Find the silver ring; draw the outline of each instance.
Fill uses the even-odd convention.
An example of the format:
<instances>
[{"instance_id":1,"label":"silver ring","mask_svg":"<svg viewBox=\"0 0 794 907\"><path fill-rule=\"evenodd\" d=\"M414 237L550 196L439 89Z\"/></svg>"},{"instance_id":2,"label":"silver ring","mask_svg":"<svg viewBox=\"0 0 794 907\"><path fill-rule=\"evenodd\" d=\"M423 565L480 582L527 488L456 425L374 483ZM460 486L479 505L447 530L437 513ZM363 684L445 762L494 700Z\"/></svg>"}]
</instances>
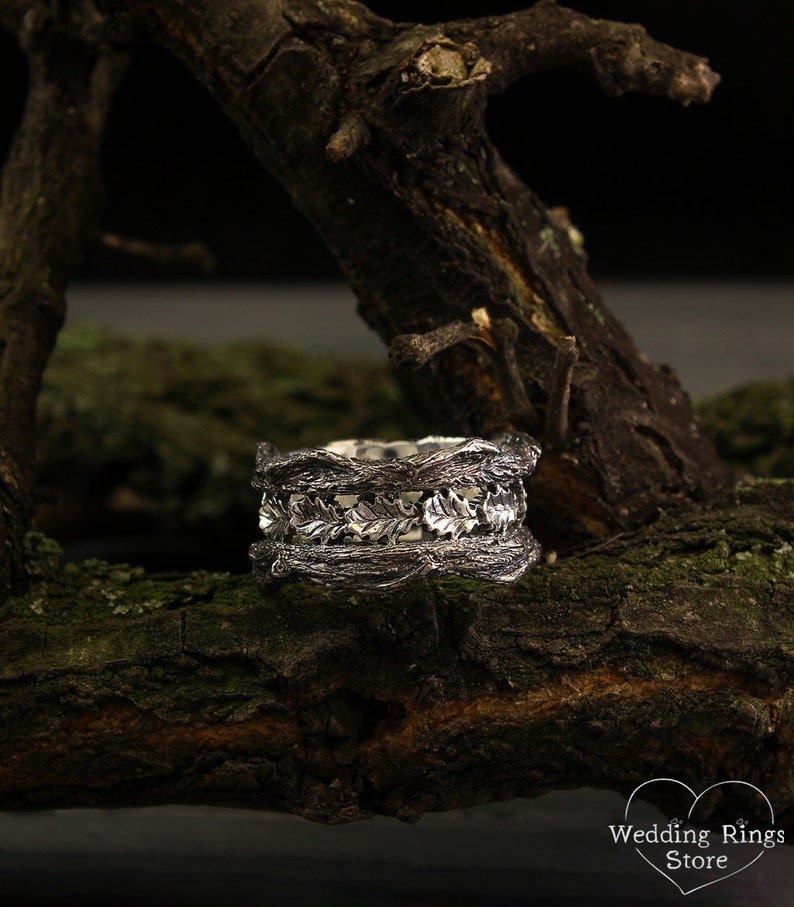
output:
<instances>
[{"instance_id":1,"label":"silver ring","mask_svg":"<svg viewBox=\"0 0 794 907\"><path fill-rule=\"evenodd\" d=\"M523 523L527 511L523 479L534 470L541 447L528 435L506 432L489 440L478 438L429 437L416 441L349 440L283 454L267 441L258 445L253 485L263 491L259 525L265 537L250 548L254 576L261 585L291 579L307 579L332 587L386 592L418 578L453 575L512 583L540 558L540 546Z\"/></svg>"}]
</instances>

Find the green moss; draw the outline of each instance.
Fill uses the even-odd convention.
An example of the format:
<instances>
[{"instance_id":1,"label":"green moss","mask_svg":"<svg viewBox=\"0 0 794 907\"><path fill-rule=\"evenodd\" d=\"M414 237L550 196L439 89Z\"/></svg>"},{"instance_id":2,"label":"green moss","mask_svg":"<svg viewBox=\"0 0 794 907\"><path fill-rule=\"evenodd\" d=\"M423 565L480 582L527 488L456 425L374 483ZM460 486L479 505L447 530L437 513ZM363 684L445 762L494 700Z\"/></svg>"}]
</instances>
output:
<instances>
[{"instance_id":1,"label":"green moss","mask_svg":"<svg viewBox=\"0 0 794 907\"><path fill-rule=\"evenodd\" d=\"M24 549L26 568L29 576L33 582L40 583L57 576L60 570L60 562L62 555L62 549L56 541L37 531L32 531L26 534L24 541Z\"/></svg>"},{"instance_id":2,"label":"green moss","mask_svg":"<svg viewBox=\"0 0 794 907\"><path fill-rule=\"evenodd\" d=\"M227 596L231 595L240 579L201 571L176 575L149 575L139 567L91 559L78 563L69 563L44 577L39 577L28 595L13 597L7 602L5 614L28 619L32 611L47 623L70 624L88 624L136 617L158 611L177 608L220 595L222 585Z\"/></svg>"},{"instance_id":3,"label":"green moss","mask_svg":"<svg viewBox=\"0 0 794 907\"><path fill-rule=\"evenodd\" d=\"M712 438L724 459L740 468L758 476L779 477L794 476L794 379L760 382L702 401L697 408L702 430Z\"/></svg>"}]
</instances>

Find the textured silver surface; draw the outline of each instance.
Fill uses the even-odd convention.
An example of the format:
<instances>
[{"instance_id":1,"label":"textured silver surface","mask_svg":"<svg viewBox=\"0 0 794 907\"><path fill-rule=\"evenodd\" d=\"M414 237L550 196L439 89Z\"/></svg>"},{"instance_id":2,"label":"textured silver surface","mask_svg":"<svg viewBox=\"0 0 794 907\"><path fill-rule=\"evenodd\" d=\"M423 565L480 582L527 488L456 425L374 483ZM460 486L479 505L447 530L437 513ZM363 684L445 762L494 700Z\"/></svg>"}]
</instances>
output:
<instances>
[{"instance_id":1,"label":"textured silver surface","mask_svg":"<svg viewBox=\"0 0 794 907\"><path fill-rule=\"evenodd\" d=\"M267 539L254 543L251 549L255 577L264 584L280 580L308 579L332 587L386 592L417 579L452 575L510 583L518 579L540 557L540 546L526 527L519 527L507 536L479 536L455 541L409 542L383 546L293 544Z\"/></svg>"},{"instance_id":2,"label":"textured silver surface","mask_svg":"<svg viewBox=\"0 0 794 907\"><path fill-rule=\"evenodd\" d=\"M523 523L527 508L523 480L534 469L541 450L536 442L527 436L511 432L491 439L430 437L415 441L347 440L283 455L267 441L258 446L254 486L263 490L259 524L265 537L249 549L255 575L260 584L303 578L336 587L387 591L415 579L452 574L511 583L540 558L540 547Z\"/></svg>"}]
</instances>

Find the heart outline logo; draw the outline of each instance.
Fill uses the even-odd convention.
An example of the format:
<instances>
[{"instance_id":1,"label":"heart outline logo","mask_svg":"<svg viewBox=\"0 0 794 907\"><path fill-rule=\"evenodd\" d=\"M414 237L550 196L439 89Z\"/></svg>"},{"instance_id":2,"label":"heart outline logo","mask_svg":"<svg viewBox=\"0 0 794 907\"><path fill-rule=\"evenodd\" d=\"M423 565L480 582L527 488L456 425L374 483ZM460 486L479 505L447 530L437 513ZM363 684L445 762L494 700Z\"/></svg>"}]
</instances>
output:
<instances>
[{"instance_id":1,"label":"heart outline logo","mask_svg":"<svg viewBox=\"0 0 794 907\"><path fill-rule=\"evenodd\" d=\"M733 785L740 785L751 788L761 796L769 809L771 823L774 827L775 818L771 803L763 791L751 783L737 780L730 780L716 783L711 785L698 794L690 787L676 778L653 778L637 786L628 799L624 813L624 822L628 822L628 815L631 804L638 792L648 785L660 782L667 782L676 784L685 789L693 799L692 804L687 815L688 822L699 801L710 792L718 788ZM636 844L634 849L648 864L676 887L685 896L732 877L745 870L755 863L767 851L764 846L760 844L761 850L753 858L737 869L709 881L686 890L673 878L651 860Z\"/></svg>"}]
</instances>

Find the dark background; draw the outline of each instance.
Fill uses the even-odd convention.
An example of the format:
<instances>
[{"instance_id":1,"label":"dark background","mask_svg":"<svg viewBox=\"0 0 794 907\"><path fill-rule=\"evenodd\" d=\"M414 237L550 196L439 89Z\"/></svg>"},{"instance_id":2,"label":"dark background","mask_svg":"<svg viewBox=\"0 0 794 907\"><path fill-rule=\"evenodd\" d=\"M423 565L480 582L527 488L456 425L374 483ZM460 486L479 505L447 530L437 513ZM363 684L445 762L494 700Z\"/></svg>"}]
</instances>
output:
<instances>
[{"instance_id":1,"label":"dark background","mask_svg":"<svg viewBox=\"0 0 794 907\"><path fill-rule=\"evenodd\" d=\"M792 114L794 107L794 63L790 45L794 31L794 4L788 0L643 0L572 0L569 4L591 15L642 22L655 38L709 58L723 79L710 105L684 108L670 101L633 95L611 100L583 75L561 71L527 78L490 104L489 124L496 142L513 166L547 203L566 205L585 236L593 273L609 277L780 277L792 274L790 249L794 243L791 208ZM206 93L179 64L155 46L136 46L134 61L119 94L110 125L104 166L108 200L103 226L113 232L161 241L206 240L218 258L220 279L327 279L339 276L335 263L273 178L264 172ZM24 102L25 64L11 37L0 32L0 152L4 154ZM452 3L373 0L370 7L393 18L428 21L505 12L528 4L480 0ZM106 254L89 253L81 277L163 278L165 272Z\"/></svg>"}]
</instances>

